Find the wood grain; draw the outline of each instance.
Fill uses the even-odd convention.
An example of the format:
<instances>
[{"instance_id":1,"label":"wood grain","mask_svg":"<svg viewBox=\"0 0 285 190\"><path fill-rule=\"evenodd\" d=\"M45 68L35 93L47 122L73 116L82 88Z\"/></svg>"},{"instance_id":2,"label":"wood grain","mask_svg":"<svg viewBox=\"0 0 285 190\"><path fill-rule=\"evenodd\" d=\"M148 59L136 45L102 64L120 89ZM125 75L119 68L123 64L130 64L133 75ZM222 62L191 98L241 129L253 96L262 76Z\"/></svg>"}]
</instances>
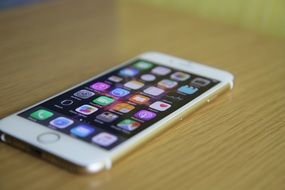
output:
<instances>
[{"instance_id":1,"label":"wood grain","mask_svg":"<svg viewBox=\"0 0 285 190\"><path fill-rule=\"evenodd\" d=\"M2 118L27 106L99 73L106 69L145 51L160 51L196 61L233 72L236 77L234 90L219 97L161 135L146 144L120 161L109 171L89 176L79 176L66 171L4 144L0 144L0 190L25 189L29 190L40 189L190 189L211 190L246 189L250 190L263 189L281 190L285 188L285 81L285 40L262 35L252 32L197 18L191 15L147 6L136 3L116 1L87 1L83 4L77 1L66 1L44 3L0 13L0 89L0 117Z\"/></svg>"}]
</instances>

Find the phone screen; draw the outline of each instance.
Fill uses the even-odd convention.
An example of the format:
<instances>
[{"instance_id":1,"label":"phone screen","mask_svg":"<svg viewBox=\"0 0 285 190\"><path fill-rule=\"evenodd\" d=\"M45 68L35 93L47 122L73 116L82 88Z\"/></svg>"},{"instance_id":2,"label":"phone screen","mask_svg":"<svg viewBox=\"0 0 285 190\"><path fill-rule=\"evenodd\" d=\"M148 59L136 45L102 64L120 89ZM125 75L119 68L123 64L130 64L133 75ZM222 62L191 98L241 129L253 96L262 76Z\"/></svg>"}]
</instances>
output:
<instances>
[{"instance_id":1,"label":"phone screen","mask_svg":"<svg viewBox=\"0 0 285 190\"><path fill-rule=\"evenodd\" d=\"M156 63L140 59L132 62L102 76L96 78L44 102L21 113L18 115L29 120L69 135L73 137L107 150L110 150L130 138L157 122L194 99L220 82L215 80L169 67L164 66Z\"/></svg>"}]
</instances>

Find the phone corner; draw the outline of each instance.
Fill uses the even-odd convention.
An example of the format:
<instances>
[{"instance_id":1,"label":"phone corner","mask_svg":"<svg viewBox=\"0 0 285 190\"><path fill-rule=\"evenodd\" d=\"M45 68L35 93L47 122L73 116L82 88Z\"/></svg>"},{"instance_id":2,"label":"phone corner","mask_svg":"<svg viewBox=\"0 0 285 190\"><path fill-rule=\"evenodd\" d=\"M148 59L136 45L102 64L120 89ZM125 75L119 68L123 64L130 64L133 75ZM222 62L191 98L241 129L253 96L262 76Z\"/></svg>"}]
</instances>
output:
<instances>
[{"instance_id":1,"label":"phone corner","mask_svg":"<svg viewBox=\"0 0 285 190\"><path fill-rule=\"evenodd\" d=\"M231 73L227 71L225 71L225 73L227 77L230 88L231 89L233 89L234 85L235 76Z\"/></svg>"},{"instance_id":2,"label":"phone corner","mask_svg":"<svg viewBox=\"0 0 285 190\"><path fill-rule=\"evenodd\" d=\"M112 168L112 163L108 158L108 160L96 162L91 164L89 164L85 166L81 166L79 170L77 170L78 173L89 174L94 174L109 170Z\"/></svg>"}]
</instances>

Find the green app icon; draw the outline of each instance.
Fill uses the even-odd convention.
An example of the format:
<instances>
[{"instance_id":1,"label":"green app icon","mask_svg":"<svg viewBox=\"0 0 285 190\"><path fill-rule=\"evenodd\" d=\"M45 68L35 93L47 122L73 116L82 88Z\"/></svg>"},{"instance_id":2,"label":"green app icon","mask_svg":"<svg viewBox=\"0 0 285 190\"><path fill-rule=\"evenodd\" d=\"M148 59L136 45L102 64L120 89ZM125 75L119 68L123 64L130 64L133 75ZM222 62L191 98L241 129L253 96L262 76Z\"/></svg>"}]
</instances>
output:
<instances>
[{"instance_id":1,"label":"green app icon","mask_svg":"<svg viewBox=\"0 0 285 190\"><path fill-rule=\"evenodd\" d=\"M114 102L114 99L111 98L106 96L101 96L93 100L93 103L95 103L102 106L106 106Z\"/></svg>"},{"instance_id":2,"label":"green app icon","mask_svg":"<svg viewBox=\"0 0 285 190\"><path fill-rule=\"evenodd\" d=\"M38 120L44 120L50 118L52 115L53 117L53 113L43 109L40 109L40 110L33 112L30 116L35 119Z\"/></svg>"},{"instance_id":3,"label":"green app icon","mask_svg":"<svg viewBox=\"0 0 285 190\"><path fill-rule=\"evenodd\" d=\"M153 64L152 64L148 62L142 61L138 61L140 62L136 62L133 66L134 67L137 69L141 70L145 70L149 69L153 67Z\"/></svg>"}]
</instances>

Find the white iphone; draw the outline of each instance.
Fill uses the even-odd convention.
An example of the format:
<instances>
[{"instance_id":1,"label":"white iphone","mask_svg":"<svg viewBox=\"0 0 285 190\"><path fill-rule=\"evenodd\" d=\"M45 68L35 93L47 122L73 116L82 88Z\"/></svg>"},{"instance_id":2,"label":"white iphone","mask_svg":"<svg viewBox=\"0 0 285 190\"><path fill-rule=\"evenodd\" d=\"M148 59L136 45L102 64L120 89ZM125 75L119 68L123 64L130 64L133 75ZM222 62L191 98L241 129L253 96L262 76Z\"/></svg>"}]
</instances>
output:
<instances>
[{"instance_id":1,"label":"white iphone","mask_svg":"<svg viewBox=\"0 0 285 190\"><path fill-rule=\"evenodd\" d=\"M19 112L5 118L0 121L1 140L6 143L33 153L60 166L77 172L94 173L110 168L114 162L141 144L168 127L174 127L174 123L180 120L189 113L218 95L222 92L233 87L233 75L228 72L193 62L156 52L149 52L141 55L69 89Z\"/></svg>"}]
</instances>

